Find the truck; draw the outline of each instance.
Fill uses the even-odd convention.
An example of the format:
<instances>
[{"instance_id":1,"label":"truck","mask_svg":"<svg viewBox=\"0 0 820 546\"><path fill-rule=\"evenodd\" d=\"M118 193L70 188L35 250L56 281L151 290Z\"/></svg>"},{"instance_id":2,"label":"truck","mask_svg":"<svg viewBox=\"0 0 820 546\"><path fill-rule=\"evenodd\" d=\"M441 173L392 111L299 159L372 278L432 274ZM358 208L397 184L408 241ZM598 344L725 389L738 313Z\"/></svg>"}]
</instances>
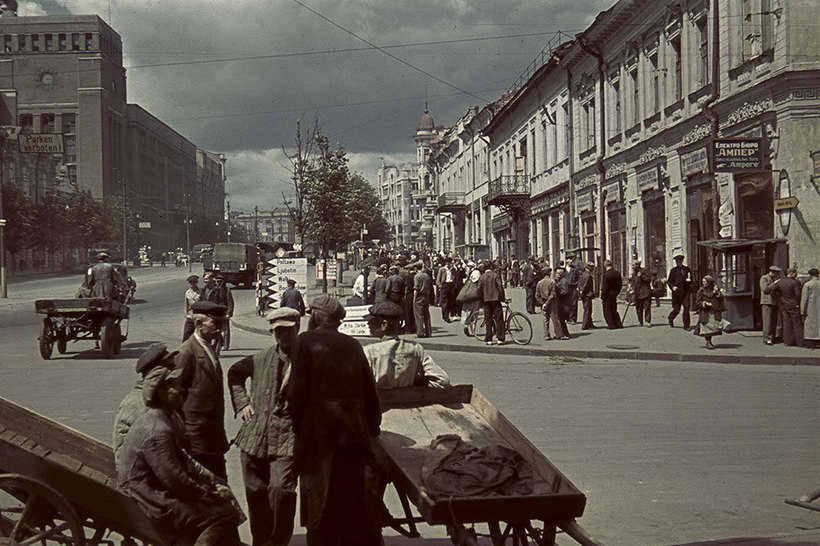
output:
<instances>
[{"instance_id":1,"label":"truck","mask_svg":"<svg viewBox=\"0 0 820 546\"><path fill-rule=\"evenodd\" d=\"M220 242L213 245L212 266L213 271L221 273L227 282L237 286L251 287L255 282L259 259L257 249L253 244Z\"/></svg>"}]
</instances>

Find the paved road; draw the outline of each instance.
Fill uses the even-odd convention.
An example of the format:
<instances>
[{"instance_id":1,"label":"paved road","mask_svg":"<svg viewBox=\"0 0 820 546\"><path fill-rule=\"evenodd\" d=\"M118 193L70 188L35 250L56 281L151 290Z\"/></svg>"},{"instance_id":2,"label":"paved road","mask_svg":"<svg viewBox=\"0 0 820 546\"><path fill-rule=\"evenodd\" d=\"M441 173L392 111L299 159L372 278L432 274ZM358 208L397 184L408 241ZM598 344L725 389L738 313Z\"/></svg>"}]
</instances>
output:
<instances>
[{"instance_id":1,"label":"paved road","mask_svg":"<svg viewBox=\"0 0 820 546\"><path fill-rule=\"evenodd\" d=\"M783 367L555 359L438 352L433 355L450 373L454 382L474 384L589 497L582 525L609 545L678 544L722 538L792 536L760 544L814 544L818 533L801 539L805 531L820 531L820 516L784 504L781 499L815 488L820 475L820 441L817 436L820 413L820 368L796 366ZM139 272L138 296L146 301L133 307L130 333L120 359L102 359L87 342L69 346L69 353L44 362L36 351L37 319L27 298L70 295L78 279L39 281L9 287L17 303L0 307L0 395L108 442L115 408L134 380L133 364L140 351L156 340L176 345L181 331L181 295L187 270ZM234 349L223 358L225 369L239 357L255 352L268 342L263 336L235 330ZM424 542L389 538L387 544L448 544L441 528L423 528ZM238 456L232 450L228 466L234 491L242 492ZM240 306L251 306L251 291L234 291ZM230 422L229 435L238 426Z\"/></svg>"}]
</instances>

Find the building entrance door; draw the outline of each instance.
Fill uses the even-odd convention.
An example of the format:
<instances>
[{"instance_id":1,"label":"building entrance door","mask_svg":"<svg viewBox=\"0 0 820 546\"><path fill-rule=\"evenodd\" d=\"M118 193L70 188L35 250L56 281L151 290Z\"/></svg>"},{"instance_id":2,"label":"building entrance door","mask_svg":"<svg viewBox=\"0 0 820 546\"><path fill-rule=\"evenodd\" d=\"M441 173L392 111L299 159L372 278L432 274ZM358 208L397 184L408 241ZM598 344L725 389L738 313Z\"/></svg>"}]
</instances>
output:
<instances>
[{"instance_id":1,"label":"building entrance door","mask_svg":"<svg viewBox=\"0 0 820 546\"><path fill-rule=\"evenodd\" d=\"M716 210L716 197L712 183L706 183L696 186L687 189L687 204L689 233L688 242L688 255L689 265L693 272L698 286L703 276L712 273L708 249L697 244L698 241L711 240L715 238L714 226ZM711 177L707 180L711 182Z\"/></svg>"},{"instance_id":2,"label":"building entrance door","mask_svg":"<svg viewBox=\"0 0 820 546\"><path fill-rule=\"evenodd\" d=\"M666 247L665 230L666 226L665 215L665 206L663 194L657 191L644 192L644 222L646 266L650 272L656 273L659 278L666 278Z\"/></svg>"},{"instance_id":3,"label":"building entrance door","mask_svg":"<svg viewBox=\"0 0 820 546\"><path fill-rule=\"evenodd\" d=\"M609 243L610 253L610 258L615 269L619 271L622 275L627 276L629 271L627 264L627 241L626 218L626 210L623 206L619 208L610 210L608 214L610 229Z\"/></svg>"}]
</instances>

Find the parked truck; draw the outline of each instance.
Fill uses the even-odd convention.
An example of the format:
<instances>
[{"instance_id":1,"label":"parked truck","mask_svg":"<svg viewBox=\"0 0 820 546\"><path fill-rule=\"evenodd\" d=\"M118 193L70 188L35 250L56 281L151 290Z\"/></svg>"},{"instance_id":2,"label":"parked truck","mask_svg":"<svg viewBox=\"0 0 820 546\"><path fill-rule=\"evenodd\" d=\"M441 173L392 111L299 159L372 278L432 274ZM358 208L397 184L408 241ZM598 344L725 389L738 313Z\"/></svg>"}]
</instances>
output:
<instances>
[{"instance_id":1,"label":"parked truck","mask_svg":"<svg viewBox=\"0 0 820 546\"><path fill-rule=\"evenodd\" d=\"M259 259L257 250L254 245L243 243L231 243L224 242L213 244L212 269L222 274L227 282L236 286L251 287L255 282Z\"/></svg>"}]
</instances>

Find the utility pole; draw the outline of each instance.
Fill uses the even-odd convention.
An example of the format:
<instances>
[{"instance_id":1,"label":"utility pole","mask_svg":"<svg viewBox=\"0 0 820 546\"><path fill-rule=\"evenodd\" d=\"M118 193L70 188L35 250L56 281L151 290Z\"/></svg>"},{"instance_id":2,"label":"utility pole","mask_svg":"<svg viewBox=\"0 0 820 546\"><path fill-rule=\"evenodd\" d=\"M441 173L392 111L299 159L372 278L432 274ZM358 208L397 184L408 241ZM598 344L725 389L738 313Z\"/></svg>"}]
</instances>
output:
<instances>
[{"instance_id":1,"label":"utility pole","mask_svg":"<svg viewBox=\"0 0 820 546\"><path fill-rule=\"evenodd\" d=\"M192 268L192 261L190 239L190 194L185 194L185 209L186 215L185 219L186 229L186 253L188 257L188 271L191 272Z\"/></svg>"},{"instance_id":2,"label":"utility pole","mask_svg":"<svg viewBox=\"0 0 820 546\"><path fill-rule=\"evenodd\" d=\"M254 211L254 242L255 242L259 239L258 224L258 206L255 206Z\"/></svg>"},{"instance_id":3,"label":"utility pole","mask_svg":"<svg viewBox=\"0 0 820 546\"><path fill-rule=\"evenodd\" d=\"M227 209L227 242L231 242L231 231L232 225L231 220L230 205L230 201L228 200L226 205Z\"/></svg>"},{"instance_id":4,"label":"utility pole","mask_svg":"<svg viewBox=\"0 0 820 546\"><path fill-rule=\"evenodd\" d=\"M122 177L120 181L121 182L122 200L122 256L123 264L127 266L127 202L126 204L127 196L127 190L125 181L125 177ZM114 168L115 178L119 177L119 170L117 167Z\"/></svg>"},{"instance_id":5,"label":"utility pole","mask_svg":"<svg viewBox=\"0 0 820 546\"><path fill-rule=\"evenodd\" d=\"M3 200L3 185L5 180L4 176L5 154L5 149L6 139L5 130L0 129L0 297L7 298L7 283L6 276L5 247L4 232L7 221L4 217Z\"/></svg>"}]
</instances>

